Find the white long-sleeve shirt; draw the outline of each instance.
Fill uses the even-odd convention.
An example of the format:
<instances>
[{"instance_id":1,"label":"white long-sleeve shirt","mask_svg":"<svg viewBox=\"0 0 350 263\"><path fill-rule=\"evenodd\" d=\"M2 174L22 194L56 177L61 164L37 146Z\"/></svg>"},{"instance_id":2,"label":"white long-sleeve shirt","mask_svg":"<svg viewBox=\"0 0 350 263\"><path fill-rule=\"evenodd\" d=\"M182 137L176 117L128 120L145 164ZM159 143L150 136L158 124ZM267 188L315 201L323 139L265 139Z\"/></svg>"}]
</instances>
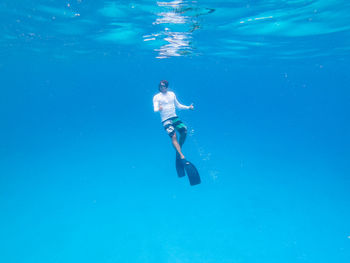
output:
<instances>
[{"instance_id":1,"label":"white long-sleeve shirt","mask_svg":"<svg viewBox=\"0 0 350 263\"><path fill-rule=\"evenodd\" d=\"M153 97L153 101L154 111L156 112L160 112L161 120L162 122L172 117L176 117L175 107L181 109L190 109L190 106L186 106L179 103L174 92L168 91L165 93L160 92ZM162 106L162 110L160 111L158 107Z\"/></svg>"}]
</instances>

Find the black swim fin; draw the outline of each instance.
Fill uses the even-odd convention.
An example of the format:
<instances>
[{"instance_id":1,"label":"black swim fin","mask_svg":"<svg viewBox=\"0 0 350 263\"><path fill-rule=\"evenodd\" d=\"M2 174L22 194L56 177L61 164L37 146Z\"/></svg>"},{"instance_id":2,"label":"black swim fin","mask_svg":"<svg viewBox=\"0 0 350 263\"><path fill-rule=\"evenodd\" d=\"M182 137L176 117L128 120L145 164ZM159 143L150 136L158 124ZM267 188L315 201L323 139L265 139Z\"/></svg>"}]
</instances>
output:
<instances>
[{"instance_id":1,"label":"black swim fin","mask_svg":"<svg viewBox=\"0 0 350 263\"><path fill-rule=\"evenodd\" d=\"M185 169L182 161L179 155L177 153L176 158L176 169L178 177L183 177L187 174L185 174Z\"/></svg>"},{"instance_id":2,"label":"black swim fin","mask_svg":"<svg viewBox=\"0 0 350 263\"><path fill-rule=\"evenodd\" d=\"M182 162L189 179L189 181L191 186L196 185L201 183L201 180L197 169L192 163L188 161L183 159Z\"/></svg>"}]
</instances>

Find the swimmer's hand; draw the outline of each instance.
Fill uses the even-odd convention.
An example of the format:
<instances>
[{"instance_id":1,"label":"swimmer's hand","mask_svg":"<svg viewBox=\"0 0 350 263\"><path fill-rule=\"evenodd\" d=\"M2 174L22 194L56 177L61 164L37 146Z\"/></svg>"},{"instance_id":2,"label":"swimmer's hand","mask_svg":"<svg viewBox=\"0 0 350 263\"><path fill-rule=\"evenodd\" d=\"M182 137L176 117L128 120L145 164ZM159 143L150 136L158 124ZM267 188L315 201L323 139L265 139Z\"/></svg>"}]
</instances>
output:
<instances>
[{"instance_id":1,"label":"swimmer's hand","mask_svg":"<svg viewBox=\"0 0 350 263\"><path fill-rule=\"evenodd\" d=\"M161 106L159 106L159 111L162 111L163 109L163 107Z\"/></svg>"},{"instance_id":2,"label":"swimmer's hand","mask_svg":"<svg viewBox=\"0 0 350 263\"><path fill-rule=\"evenodd\" d=\"M189 107L190 110L194 110L193 102Z\"/></svg>"}]
</instances>

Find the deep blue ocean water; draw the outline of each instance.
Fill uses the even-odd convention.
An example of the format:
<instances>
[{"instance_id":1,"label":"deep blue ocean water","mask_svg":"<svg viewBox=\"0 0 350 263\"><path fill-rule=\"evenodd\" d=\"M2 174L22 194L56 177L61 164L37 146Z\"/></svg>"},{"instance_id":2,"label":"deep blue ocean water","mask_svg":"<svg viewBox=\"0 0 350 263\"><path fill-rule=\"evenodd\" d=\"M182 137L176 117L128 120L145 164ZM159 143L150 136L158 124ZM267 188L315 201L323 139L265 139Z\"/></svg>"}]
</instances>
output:
<instances>
[{"instance_id":1,"label":"deep blue ocean water","mask_svg":"<svg viewBox=\"0 0 350 263\"><path fill-rule=\"evenodd\" d=\"M350 167L350 115L350 4L346 0L280 1L271 0L221 1L158 1L26 0L2 0L0 7L0 262L9 263L89 262L250 263L286 263L299 262L322 263L350 263ZM186 157L196 165L201 175L202 184L190 186L187 178L178 178L175 169L175 152L160 122L159 114L153 112L152 100L161 79L167 79L180 102L187 105L194 103L195 111L177 111L188 127L189 135L183 149Z\"/></svg>"}]
</instances>

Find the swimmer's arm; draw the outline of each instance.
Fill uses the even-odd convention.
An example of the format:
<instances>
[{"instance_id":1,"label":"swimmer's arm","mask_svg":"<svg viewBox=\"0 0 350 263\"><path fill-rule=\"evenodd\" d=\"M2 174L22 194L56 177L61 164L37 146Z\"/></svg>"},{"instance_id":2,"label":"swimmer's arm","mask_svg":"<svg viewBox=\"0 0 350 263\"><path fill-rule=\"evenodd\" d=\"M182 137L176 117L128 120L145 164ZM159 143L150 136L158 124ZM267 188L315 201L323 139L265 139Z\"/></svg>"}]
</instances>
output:
<instances>
[{"instance_id":1,"label":"swimmer's arm","mask_svg":"<svg viewBox=\"0 0 350 263\"><path fill-rule=\"evenodd\" d=\"M194 108L193 103L189 106L183 105L179 103L175 95L174 100L175 104L177 108L182 109L189 109L193 110Z\"/></svg>"},{"instance_id":2,"label":"swimmer's arm","mask_svg":"<svg viewBox=\"0 0 350 263\"><path fill-rule=\"evenodd\" d=\"M159 102L157 99L153 99L154 112L157 112L162 110L163 108L159 103Z\"/></svg>"}]
</instances>

